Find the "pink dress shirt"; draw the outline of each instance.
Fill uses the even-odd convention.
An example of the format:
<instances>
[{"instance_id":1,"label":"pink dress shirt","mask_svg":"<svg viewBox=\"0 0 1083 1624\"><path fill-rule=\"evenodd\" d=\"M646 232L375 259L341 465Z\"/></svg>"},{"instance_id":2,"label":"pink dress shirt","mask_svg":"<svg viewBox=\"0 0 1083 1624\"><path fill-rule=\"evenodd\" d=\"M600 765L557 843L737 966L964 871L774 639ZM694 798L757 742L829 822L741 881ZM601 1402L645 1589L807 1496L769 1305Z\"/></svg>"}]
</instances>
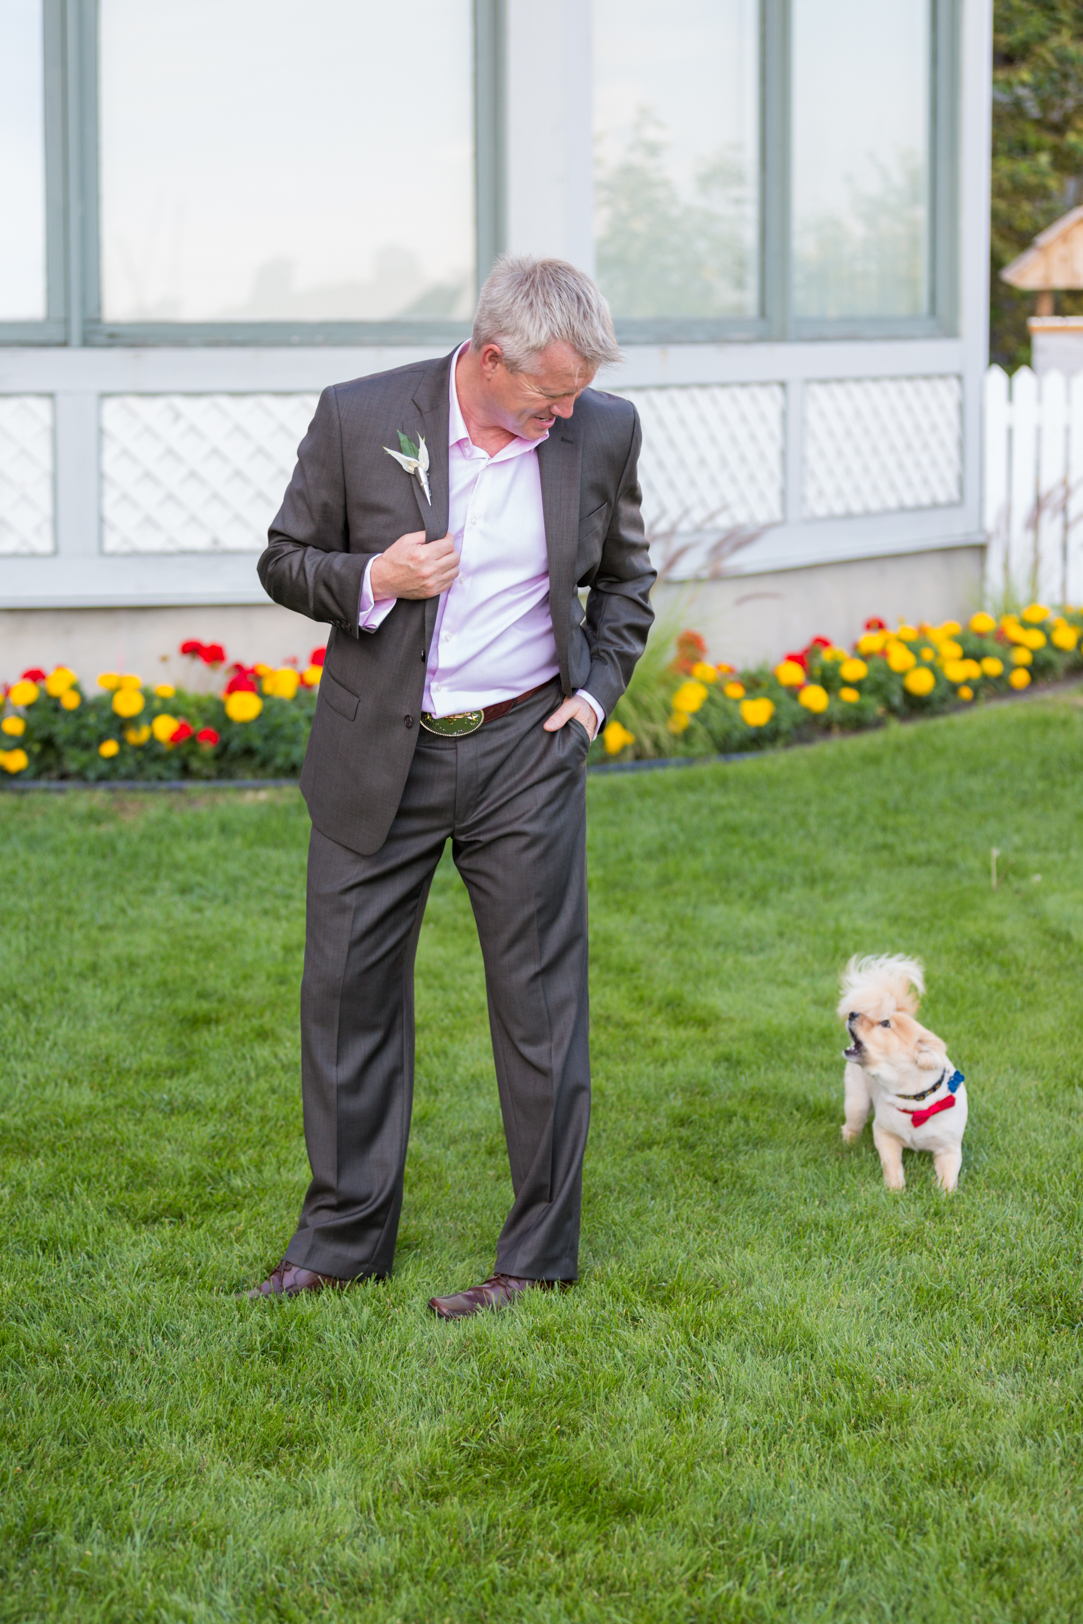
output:
<instances>
[{"instance_id":1,"label":"pink dress shirt","mask_svg":"<svg viewBox=\"0 0 1083 1624\"><path fill-rule=\"evenodd\" d=\"M477 709L519 696L556 676L559 670L550 611L548 561L536 442L517 437L492 457L471 442L459 403L455 379L457 355L449 373L449 529L459 556L459 574L439 603L427 668L423 708L437 717ZM371 561L361 591L359 629L374 632L394 606L395 598L373 600L370 583ZM592 696L580 689L602 726L605 714Z\"/></svg>"}]
</instances>

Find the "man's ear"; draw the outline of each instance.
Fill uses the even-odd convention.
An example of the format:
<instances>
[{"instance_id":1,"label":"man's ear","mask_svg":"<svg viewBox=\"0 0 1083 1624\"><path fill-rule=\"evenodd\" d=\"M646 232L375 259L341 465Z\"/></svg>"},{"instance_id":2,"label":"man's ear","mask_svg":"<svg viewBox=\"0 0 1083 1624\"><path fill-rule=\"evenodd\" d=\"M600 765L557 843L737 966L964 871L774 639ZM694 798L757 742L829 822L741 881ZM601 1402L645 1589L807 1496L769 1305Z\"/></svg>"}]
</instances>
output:
<instances>
[{"instance_id":1,"label":"man's ear","mask_svg":"<svg viewBox=\"0 0 1083 1624\"><path fill-rule=\"evenodd\" d=\"M946 1051L937 1047L933 1047L924 1041L920 1041L916 1048L916 1062L919 1068L928 1070L941 1069L946 1062Z\"/></svg>"}]
</instances>

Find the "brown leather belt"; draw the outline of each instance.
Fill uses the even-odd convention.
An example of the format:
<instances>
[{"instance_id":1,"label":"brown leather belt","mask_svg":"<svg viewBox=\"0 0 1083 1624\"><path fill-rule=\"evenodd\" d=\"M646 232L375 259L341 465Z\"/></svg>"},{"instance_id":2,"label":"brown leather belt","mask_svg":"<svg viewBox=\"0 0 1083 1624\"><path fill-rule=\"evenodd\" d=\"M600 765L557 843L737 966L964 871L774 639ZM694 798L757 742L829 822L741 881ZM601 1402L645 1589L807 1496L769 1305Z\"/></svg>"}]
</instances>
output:
<instances>
[{"instance_id":1,"label":"brown leather belt","mask_svg":"<svg viewBox=\"0 0 1083 1624\"><path fill-rule=\"evenodd\" d=\"M441 736L458 737L467 735L477 730L485 723L502 717L513 708L550 687L555 679L551 679L512 699L495 703L482 709L464 712L438 718L431 713L421 712L420 723L426 730Z\"/></svg>"}]
</instances>

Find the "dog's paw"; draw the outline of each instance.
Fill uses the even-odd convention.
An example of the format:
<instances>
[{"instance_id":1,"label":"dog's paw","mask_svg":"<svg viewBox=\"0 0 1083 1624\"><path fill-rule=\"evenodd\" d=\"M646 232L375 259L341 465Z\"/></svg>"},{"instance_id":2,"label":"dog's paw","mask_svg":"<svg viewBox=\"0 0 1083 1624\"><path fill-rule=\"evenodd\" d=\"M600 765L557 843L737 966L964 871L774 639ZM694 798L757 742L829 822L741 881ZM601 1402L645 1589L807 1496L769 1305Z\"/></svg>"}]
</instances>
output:
<instances>
[{"instance_id":1,"label":"dog's paw","mask_svg":"<svg viewBox=\"0 0 1083 1624\"><path fill-rule=\"evenodd\" d=\"M905 1190L905 1178L901 1171L897 1173L885 1171L884 1176L885 1187L889 1190L895 1192L899 1192Z\"/></svg>"},{"instance_id":2,"label":"dog's paw","mask_svg":"<svg viewBox=\"0 0 1083 1624\"><path fill-rule=\"evenodd\" d=\"M840 1131L842 1139L845 1144L850 1144L859 1139L862 1131L860 1128L853 1128L844 1123Z\"/></svg>"}]
</instances>

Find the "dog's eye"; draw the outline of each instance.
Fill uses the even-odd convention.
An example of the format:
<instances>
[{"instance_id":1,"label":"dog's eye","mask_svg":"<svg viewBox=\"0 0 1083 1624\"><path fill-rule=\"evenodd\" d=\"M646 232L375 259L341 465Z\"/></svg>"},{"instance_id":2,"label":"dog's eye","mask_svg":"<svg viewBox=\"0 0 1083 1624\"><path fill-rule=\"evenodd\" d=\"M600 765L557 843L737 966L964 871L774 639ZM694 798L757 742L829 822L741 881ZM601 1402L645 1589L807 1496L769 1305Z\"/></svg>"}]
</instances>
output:
<instances>
[{"instance_id":1,"label":"dog's eye","mask_svg":"<svg viewBox=\"0 0 1083 1624\"><path fill-rule=\"evenodd\" d=\"M890 1028L890 1021L886 1019L879 1022L880 1026L887 1028Z\"/></svg>"}]
</instances>

